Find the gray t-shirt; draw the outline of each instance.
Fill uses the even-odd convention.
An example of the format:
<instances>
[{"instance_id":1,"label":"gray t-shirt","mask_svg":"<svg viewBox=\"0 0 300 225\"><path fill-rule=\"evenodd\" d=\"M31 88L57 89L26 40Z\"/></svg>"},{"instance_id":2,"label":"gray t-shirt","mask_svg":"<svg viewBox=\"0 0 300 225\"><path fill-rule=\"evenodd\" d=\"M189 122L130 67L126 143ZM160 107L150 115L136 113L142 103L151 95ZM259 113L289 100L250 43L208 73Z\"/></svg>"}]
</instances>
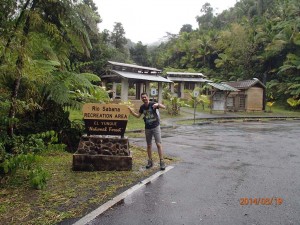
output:
<instances>
[{"instance_id":1,"label":"gray t-shirt","mask_svg":"<svg viewBox=\"0 0 300 225\"><path fill-rule=\"evenodd\" d=\"M158 109L154 109L153 106L156 103L152 102L149 102L149 104L147 108L144 104L140 106L139 113L144 115L143 120L144 118L145 125L145 129L152 129L156 127L160 124L159 118L159 114Z\"/></svg>"}]
</instances>

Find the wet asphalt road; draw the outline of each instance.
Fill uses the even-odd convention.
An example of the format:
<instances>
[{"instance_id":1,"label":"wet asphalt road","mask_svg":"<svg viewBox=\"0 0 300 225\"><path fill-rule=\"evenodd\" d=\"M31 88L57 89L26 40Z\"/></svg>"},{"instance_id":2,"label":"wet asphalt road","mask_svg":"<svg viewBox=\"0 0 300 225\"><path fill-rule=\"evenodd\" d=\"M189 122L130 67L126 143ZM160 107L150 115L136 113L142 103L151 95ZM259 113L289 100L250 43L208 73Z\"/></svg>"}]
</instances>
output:
<instances>
[{"instance_id":1,"label":"wet asphalt road","mask_svg":"<svg viewBox=\"0 0 300 225\"><path fill-rule=\"evenodd\" d=\"M169 130L162 130L164 150L166 154L181 158L181 161L175 164L173 169L168 172L126 198L123 203L107 211L88 224L95 225L162 225L195 225L200 224L217 225L241 225L245 224L256 225L300 225L300 149L299 145L300 129L300 121L274 121L268 122L230 123L184 126ZM134 144L145 146L145 142L143 138L129 140Z\"/></svg>"}]
</instances>

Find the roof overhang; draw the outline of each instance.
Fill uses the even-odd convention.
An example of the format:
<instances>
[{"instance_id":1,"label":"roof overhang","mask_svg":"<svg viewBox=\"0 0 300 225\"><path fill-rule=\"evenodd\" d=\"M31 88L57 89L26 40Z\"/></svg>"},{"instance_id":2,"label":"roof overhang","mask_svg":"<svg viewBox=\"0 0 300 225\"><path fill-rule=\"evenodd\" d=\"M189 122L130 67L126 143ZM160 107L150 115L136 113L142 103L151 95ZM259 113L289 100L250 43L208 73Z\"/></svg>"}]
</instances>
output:
<instances>
[{"instance_id":1,"label":"roof overhang","mask_svg":"<svg viewBox=\"0 0 300 225\"><path fill-rule=\"evenodd\" d=\"M102 78L109 78L120 77L135 80L142 80L156 82L161 82L172 83L172 81L161 76L154 74L140 73L136 73L132 72L124 71L111 70L112 74L102 76Z\"/></svg>"},{"instance_id":2,"label":"roof overhang","mask_svg":"<svg viewBox=\"0 0 300 225\"><path fill-rule=\"evenodd\" d=\"M241 91L227 84L223 83L207 83L210 85L215 88L219 90L225 91L229 91L236 92Z\"/></svg>"},{"instance_id":3,"label":"roof overhang","mask_svg":"<svg viewBox=\"0 0 300 225\"><path fill-rule=\"evenodd\" d=\"M182 77L186 76L190 77L188 76L202 77L206 77L204 74L200 73L183 72L166 72L167 75L170 76Z\"/></svg>"},{"instance_id":4,"label":"roof overhang","mask_svg":"<svg viewBox=\"0 0 300 225\"><path fill-rule=\"evenodd\" d=\"M211 82L210 80L201 78L194 78L190 77L192 78L186 77L169 77L169 76L166 78L174 82L181 82L179 81L186 82L195 82L200 83Z\"/></svg>"},{"instance_id":5,"label":"roof overhang","mask_svg":"<svg viewBox=\"0 0 300 225\"><path fill-rule=\"evenodd\" d=\"M223 82L231 86L240 90L243 90L248 89L255 86L259 86L265 89L266 89L266 87L259 79L255 78L254 78L251 80L236 81L228 82Z\"/></svg>"},{"instance_id":6,"label":"roof overhang","mask_svg":"<svg viewBox=\"0 0 300 225\"><path fill-rule=\"evenodd\" d=\"M122 69L124 68L129 69L127 68L133 69L137 71L147 71L155 73L161 73L162 71L158 69L150 67L141 66L133 64L129 64L116 62L112 61L108 61L109 64L113 66L118 67Z\"/></svg>"}]
</instances>

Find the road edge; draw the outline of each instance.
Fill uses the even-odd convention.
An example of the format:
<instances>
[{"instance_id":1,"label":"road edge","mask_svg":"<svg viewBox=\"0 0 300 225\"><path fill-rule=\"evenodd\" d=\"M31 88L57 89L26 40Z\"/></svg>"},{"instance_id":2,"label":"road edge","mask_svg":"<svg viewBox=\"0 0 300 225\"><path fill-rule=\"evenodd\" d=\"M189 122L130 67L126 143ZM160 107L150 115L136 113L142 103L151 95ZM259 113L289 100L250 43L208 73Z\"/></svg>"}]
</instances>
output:
<instances>
[{"instance_id":1,"label":"road edge","mask_svg":"<svg viewBox=\"0 0 300 225\"><path fill-rule=\"evenodd\" d=\"M120 194L102 205L88 214L83 217L73 224L74 225L84 225L96 218L96 217L100 215L110 208L115 205L134 192L140 189L140 188L156 179L160 176L174 168L174 166L167 166L165 170L156 172L156 173L142 181L125 191Z\"/></svg>"}]
</instances>

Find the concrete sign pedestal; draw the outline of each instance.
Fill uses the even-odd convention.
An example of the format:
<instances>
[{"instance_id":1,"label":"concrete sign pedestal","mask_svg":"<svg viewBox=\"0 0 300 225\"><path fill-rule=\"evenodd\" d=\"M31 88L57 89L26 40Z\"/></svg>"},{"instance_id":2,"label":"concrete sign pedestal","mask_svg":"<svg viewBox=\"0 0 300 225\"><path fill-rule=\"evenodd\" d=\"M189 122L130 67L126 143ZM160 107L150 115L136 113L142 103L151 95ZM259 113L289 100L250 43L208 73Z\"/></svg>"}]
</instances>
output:
<instances>
[{"instance_id":1,"label":"concrete sign pedestal","mask_svg":"<svg viewBox=\"0 0 300 225\"><path fill-rule=\"evenodd\" d=\"M81 137L81 139L77 151L73 155L73 170L78 171L110 171L114 170L119 171L132 170L132 155L129 149L129 143L128 138L109 137L98 135L89 136L85 135Z\"/></svg>"}]
</instances>

